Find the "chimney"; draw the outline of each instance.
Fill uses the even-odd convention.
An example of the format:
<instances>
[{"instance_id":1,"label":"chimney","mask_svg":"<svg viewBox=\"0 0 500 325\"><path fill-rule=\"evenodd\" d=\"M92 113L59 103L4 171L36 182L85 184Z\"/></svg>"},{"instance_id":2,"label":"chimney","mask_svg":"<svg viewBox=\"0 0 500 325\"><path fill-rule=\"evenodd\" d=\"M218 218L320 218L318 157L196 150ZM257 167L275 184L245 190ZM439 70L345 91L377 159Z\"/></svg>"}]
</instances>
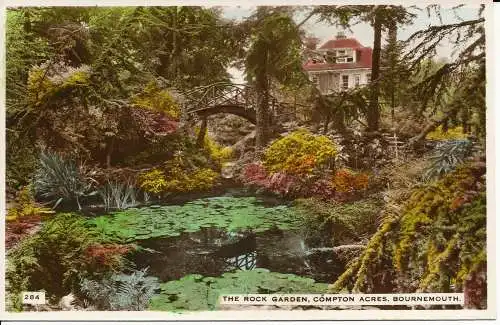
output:
<instances>
[{"instance_id":1,"label":"chimney","mask_svg":"<svg viewBox=\"0 0 500 325\"><path fill-rule=\"evenodd\" d=\"M336 39L345 39L346 37L344 31L339 31L336 36Z\"/></svg>"}]
</instances>

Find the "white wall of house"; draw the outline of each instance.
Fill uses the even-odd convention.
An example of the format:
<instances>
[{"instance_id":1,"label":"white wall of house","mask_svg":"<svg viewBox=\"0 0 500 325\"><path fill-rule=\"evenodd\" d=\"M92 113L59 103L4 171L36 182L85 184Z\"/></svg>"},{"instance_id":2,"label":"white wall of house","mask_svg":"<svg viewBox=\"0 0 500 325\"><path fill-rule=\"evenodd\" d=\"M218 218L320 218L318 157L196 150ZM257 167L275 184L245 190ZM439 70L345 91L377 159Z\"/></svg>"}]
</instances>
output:
<instances>
[{"instance_id":1,"label":"white wall of house","mask_svg":"<svg viewBox=\"0 0 500 325\"><path fill-rule=\"evenodd\" d=\"M358 85L357 82L359 79L359 86L365 85L369 83L371 74L371 69L366 68L364 69L333 70L327 71L314 71L308 72L312 81L317 80L317 84L319 88L322 93L330 93L332 89L336 91L346 89L345 87L346 85L348 90L354 88Z\"/></svg>"}]
</instances>

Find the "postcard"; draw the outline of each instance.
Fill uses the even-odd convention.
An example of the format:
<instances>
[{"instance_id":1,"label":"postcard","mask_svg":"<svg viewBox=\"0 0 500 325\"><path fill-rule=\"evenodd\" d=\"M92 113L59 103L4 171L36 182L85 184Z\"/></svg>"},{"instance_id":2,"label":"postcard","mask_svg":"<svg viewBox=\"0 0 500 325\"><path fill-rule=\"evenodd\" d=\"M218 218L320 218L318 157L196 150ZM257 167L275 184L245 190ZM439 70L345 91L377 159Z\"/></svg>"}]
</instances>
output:
<instances>
[{"instance_id":1,"label":"postcard","mask_svg":"<svg viewBox=\"0 0 500 325\"><path fill-rule=\"evenodd\" d=\"M322 3L172 2L54 3L12 2L5 5L3 126L5 137L2 261L4 266L2 320L212 320L453 319L495 319L495 223L491 102L490 98L491 36L491 3L476 1Z\"/></svg>"}]
</instances>

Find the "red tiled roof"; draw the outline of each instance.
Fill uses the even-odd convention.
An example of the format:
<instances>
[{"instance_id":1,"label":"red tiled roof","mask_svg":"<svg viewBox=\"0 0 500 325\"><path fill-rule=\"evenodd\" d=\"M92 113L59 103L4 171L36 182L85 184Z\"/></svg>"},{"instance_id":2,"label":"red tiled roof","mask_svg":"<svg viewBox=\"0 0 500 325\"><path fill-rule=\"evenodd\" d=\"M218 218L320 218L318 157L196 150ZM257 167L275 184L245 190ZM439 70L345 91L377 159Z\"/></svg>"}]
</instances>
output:
<instances>
[{"instance_id":1,"label":"red tiled roof","mask_svg":"<svg viewBox=\"0 0 500 325\"><path fill-rule=\"evenodd\" d=\"M355 49L364 47L356 39L352 38L346 38L344 39L333 39L328 41L319 48L320 49L326 49L345 48L353 48Z\"/></svg>"},{"instance_id":2,"label":"red tiled roof","mask_svg":"<svg viewBox=\"0 0 500 325\"><path fill-rule=\"evenodd\" d=\"M313 63L309 61L305 64L304 64L303 68L308 71L333 70L347 69L366 68L372 68L372 49L368 47L363 47L356 50L356 54L358 62L346 63Z\"/></svg>"}]
</instances>

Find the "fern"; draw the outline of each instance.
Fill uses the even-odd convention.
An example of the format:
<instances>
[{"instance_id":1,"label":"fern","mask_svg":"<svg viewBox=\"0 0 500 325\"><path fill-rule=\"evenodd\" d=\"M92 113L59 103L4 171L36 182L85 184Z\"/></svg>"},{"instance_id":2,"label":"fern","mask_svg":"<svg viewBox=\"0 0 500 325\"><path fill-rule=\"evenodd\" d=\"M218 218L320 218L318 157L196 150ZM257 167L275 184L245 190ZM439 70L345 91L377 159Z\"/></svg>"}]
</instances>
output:
<instances>
[{"instance_id":1,"label":"fern","mask_svg":"<svg viewBox=\"0 0 500 325\"><path fill-rule=\"evenodd\" d=\"M137 311L144 310L157 289L159 289L159 283L157 277L146 276L147 269L133 271L131 275L123 274L115 274L100 281L85 279L81 280L81 291L89 302L98 310L102 310L115 311L120 310Z\"/></svg>"}]
</instances>

